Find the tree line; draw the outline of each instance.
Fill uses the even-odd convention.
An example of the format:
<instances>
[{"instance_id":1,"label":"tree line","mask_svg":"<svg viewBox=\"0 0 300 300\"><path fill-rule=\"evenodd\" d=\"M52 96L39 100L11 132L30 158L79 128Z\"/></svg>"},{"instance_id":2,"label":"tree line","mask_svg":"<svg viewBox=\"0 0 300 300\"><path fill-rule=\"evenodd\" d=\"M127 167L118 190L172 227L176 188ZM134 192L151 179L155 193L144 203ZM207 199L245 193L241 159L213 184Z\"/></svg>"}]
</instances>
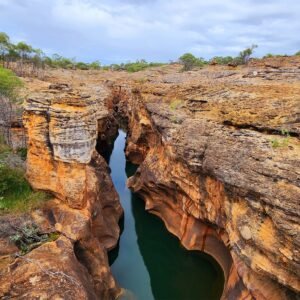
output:
<instances>
[{"instance_id":1,"label":"tree line","mask_svg":"<svg viewBox=\"0 0 300 300\"><path fill-rule=\"evenodd\" d=\"M102 66L99 60L90 63L82 62L77 62L75 58L67 58L57 54L52 55L51 57L46 55L41 49L36 49L25 42L21 42L14 44L11 42L9 37L5 32L0 32L0 63L4 67L12 69L18 76L34 76L41 77L43 76L45 67L69 69L92 70L107 70L118 71L137 72L150 67L161 66L163 63L148 62L142 59L135 62L131 62L118 64L112 64L108 66ZM190 53L186 53L181 56L176 63L180 62L183 66L183 71L187 71L197 67L201 67L207 64L216 65L225 65L236 66L244 64L247 64L257 45L252 45L239 53L236 57L228 56L216 56L208 60L196 57ZM280 56L278 55L267 54L266 57ZM295 54L296 55L300 55L300 51Z\"/></svg>"},{"instance_id":2,"label":"tree line","mask_svg":"<svg viewBox=\"0 0 300 300\"><path fill-rule=\"evenodd\" d=\"M78 62L74 59L66 58L58 54L55 54L51 57L47 56L41 49L35 48L25 42L19 42L16 44L12 43L9 36L5 32L0 32L0 64L4 67L12 69L16 74L20 76L31 75L38 76L42 73L46 66L54 68L73 69L80 69L84 70L93 69L95 70L100 69L101 65L99 61L95 61L91 63Z\"/></svg>"},{"instance_id":3,"label":"tree line","mask_svg":"<svg viewBox=\"0 0 300 300\"><path fill-rule=\"evenodd\" d=\"M47 67L54 68L87 70L99 70L101 69L106 70L134 72L140 71L150 67L164 65L161 63L148 62L145 60L137 60L136 62L132 62L117 64L112 64L108 66L101 66L99 59L90 63L78 61L74 58L67 58L58 54L53 54L51 57L46 55L41 49L36 49L25 42L20 42L16 44L12 43L9 36L5 32L0 32L0 64L4 67L11 69L19 76L35 76L40 77L44 74L43 70Z\"/></svg>"}]
</instances>

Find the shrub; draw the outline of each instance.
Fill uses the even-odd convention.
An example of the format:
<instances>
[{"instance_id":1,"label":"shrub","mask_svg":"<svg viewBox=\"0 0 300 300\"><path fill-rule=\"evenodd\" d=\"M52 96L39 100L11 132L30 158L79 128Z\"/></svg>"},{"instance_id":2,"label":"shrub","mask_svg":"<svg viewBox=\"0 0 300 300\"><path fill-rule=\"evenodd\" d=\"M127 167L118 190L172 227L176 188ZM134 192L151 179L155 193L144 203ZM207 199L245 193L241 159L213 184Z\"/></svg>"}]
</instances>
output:
<instances>
[{"instance_id":1,"label":"shrub","mask_svg":"<svg viewBox=\"0 0 300 300\"><path fill-rule=\"evenodd\" d=\"M258 47L257 45L253 44L252 46L247 48L239 53L238 59L240 59L241 63L245 64L248 63L249 60L254 51L254 49Z\"/></svg>"},{"instance_id":2,"label":"shrub","mask_svg":"<svg viewBox=\"0 0 300 300\"><path fill-rule=\"evenodd\" d=\"M27 157L27 148L18 148L17 151L18 155L22 158L21 159L25 161Z\"/></svg>"},{"instance_id":3,"label":"shrub","mask_svg":"<svg viewBox=\"0 0 300 300\"><path fill-rule=\"evenodd\" d=\"M212 63L222 65L228 65L228 64L233 62L234 58L230 56L223 57L221 56L215 56L217 57L213 57L210 61Z\"/></svg>"},{"instance_id":4,"label":"shrub","mask_svg":"<svg viewBox=\"0 0 300 300\"><path fill-rule=\"evenodd\" d=\"M28 223L17 229L16 233L10 236L10 240L20 249L22 254L25 254L44 243L56 240L59 236L60 235L56 232L50 233L41 233L38 227L35 223Z\"/></svg>"},{"instance_id":5,"label":"shrub","mask_svg":"<svg viewBox=\"0 0 300 300\"><path fill-rule=\"evenodd\" d=\"M22 81L10 70L0 67L0 96L3 96L8 98L12 100L12 99L16 99L18 90L22 85Z\"/></svg>"},{"instance_id":6,"label":"shrub","mask_svg":"<svg viewBox=\"0 0 300 300\"><path fill-rule=\"evenodd\" d=\"M270 140L272 148L287 147L289 145L290 139L290 135L288 131L289 130L283 129L281 131L281 135L285 137L280 139L276 138Z\"/></svg>"},{"instance_id":7,"label":"shrub","mask_svg":"<svg viewBox=\"0 0 300 300\"><path fill-rule=\"evenodd\" d=\"M19 169L13 169L0 162L0 211L10 211L23 212L28 211L37 207L44 201L49 197L46 193L33 191L30 186L26 180L24 175L24 171Z\"/></svg>"},{"instance_id":8,"label":"shrub","mask_svg":"<svg viewBox=\"0 0 300 300\"><path fill-rule=\"evenodd\" d=\"M189 53L184 53L179 59L180 63L183 64L183 71L187 71L191 70L196 67L202 67L205 63L204 59L200 58L196 58L193 54Z\"/></svg>"},{"instance_id":9,"label":"shrub","mask_svg":"<svg viewBox=\"0 0 300 300\"><path fill-rule=\"evenodd\" d=\"M89 65L85 63L81 62L77 62L79 63L76 63L76 68L82 70L88 70L89 69Z\"/></svg>"},{"instance_id":10,"label":"shrub","mask_svg":"<svg viewBox=\"0 0 300 300\"><path fill-rule=\"evenodd\" d=\"M179 99L175 99L171 101L169 107L170 105L170 109L173 110L174 110L180 107L183 103L183 101Z\"/></svg>"},{"instance_id":11,"label":"shrub","mask_svg":"<svg viewBox=\"0 0 300 300\"><path fill-rule=\"evenodd\" d=\"M89 64L89 68L95 70L99 70L101 67L101 63L99 61L95 61Z\"/></svg>"},{"instance_id":12,"label":"shrub","mask_svg":"<svg viewBox=\"0 0 300 300\"><path fill-rule=\"evenodd\" d=\"M296 56L300 56L300 51L299 51L295 53Z\"/></svg>"}]
</instances>

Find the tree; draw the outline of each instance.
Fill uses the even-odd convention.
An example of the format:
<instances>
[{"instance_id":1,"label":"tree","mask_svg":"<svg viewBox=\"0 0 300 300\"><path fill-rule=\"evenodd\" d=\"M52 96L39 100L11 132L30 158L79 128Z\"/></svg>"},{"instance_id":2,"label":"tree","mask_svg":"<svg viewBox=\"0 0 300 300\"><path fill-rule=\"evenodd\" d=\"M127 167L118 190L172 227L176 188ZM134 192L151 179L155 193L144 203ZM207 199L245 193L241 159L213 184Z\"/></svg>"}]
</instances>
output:
<instances>
[{"instance_id":1,"label":"tree","mask_svg":"<svg viewBox=\"0 0 300 300\"><path fill-rule=\"evenodd\" d=\"M32 53L34 54L32 58L31 57L32 67L32 73L39 77L39 70L44 69L44 60L45 56L44 52L40 49L32 49Z\"/></svg>"},{"instance_id":2,"label":"tree","mask_svg":"<svg viewBox=\"0 0 300 300\"><path fill-rule=\"evenodd\" d=\"M296 56L300 56L300 51L299 51L295 53Z\"/></svg>"},{"instance_id":3,"label":"tree","mask_svg":"<svg viewBox=\"0 0 300 300\"><path fill-rule=\"evenodd\" d=\"M254 51L254 49L258 47L257 45L253 44L252 46L245 49L246 50L241 51L238 58L240 58L242 63L247 64L250 58Z\"/></svg>"},{"instance_id":4,"label":"tree","mask_svg":"<svg viewBox=\"0 0 300 300\"><path fill-rule=\"evenodd\" d=\"M76 68L77 69L84 70L88 70L89 69L89 65L83 62L79 62L75 64Z\"/></svg>"},{"instance_id":5,"label":"tree","mask_svg":"<svg viewBox=\"0 0 300 300\"><path fill-rule=\"evenodd\" d=\"M21 80L10 70L0 67L0 127L2 127L5 138L8 144L11 145L10 130L14 113L15 113L13 104L18 98L18 93L19 89L22 85Z\"/></svg>"},{"instance_id":6,"label":"tree","mask_svg":"<svg viewBox=\"0 0 300 300\"><path fill-rule=\"evenodd\" d=\"M6 33L2 32L0 32L0 53L3 67L4 67L5 61L5 56L9 50L10 42L9 37Z\"/></svg>"},{"instance_id":7,"label":"tree","mask_svg":"<svg viewBox=\"0 0 300 300\"><path fill-rule=\"evenodd\" d=\"M29 58L31 53L33 52L33 48L29 45L24 42L19 42L16 46L16 50L19 55L21 59L20 66L20 75L22 76L24 73L24 62Z\"/></svg>"},{"instance_id":8,"label":"tree","mask_svg":"<svg viewBox=\"0 0 300 300\"><path fill-rule=\"evenodd\" d=\"M101 68L101 64L100 61L96 60L98 61L95 61L91 63L90 64L89 66L91 69L98 70Z\"/></svg>"},{"instance_id":9,"label":"tree","mask_svg":"<svg viewBox=\"0 0 300 300\"><path fill-rule=\"evenodd\" d=\"M183 65L183 71L185 71L192 70L193 68L198 66L199 67L203 66L205 62L203 58L196 58L193 54L189 53L184 53L179 59L179 60Z\"/></svg>"}]
</instances>

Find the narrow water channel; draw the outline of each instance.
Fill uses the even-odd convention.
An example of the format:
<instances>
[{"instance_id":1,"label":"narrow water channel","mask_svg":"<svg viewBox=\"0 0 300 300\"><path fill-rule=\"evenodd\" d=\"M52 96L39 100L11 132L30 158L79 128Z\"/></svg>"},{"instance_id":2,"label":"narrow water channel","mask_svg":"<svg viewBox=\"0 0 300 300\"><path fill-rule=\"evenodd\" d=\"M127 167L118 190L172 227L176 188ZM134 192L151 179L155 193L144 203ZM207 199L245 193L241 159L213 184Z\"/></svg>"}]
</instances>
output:
<instances>
[{"instance_id":1,"label":"narrow water channel","mask_svg":"<svg viewBox=\"0 0 300 300\"><path fill-rule=\"evenodd\" d=\"M140 300L216 300L221 298L224 281L223 273L219 265L209 256L198 251L188 251L181 246L178 239L167 231L162 221L157 217L145 211L143 200L129 190L126 186L127 177L131 176L135 170L135 166L126 161L124 152L126 136L125 131L119 130L119 135L115 141L113 151L110 157L109 162L113 182L120 197L121 203L124 209L124 218L120 224L122 231L118 247L110 252L109 256L112 272L121 287L126 288L126 295L121 299Z\"/></svg>"}]
</instances>

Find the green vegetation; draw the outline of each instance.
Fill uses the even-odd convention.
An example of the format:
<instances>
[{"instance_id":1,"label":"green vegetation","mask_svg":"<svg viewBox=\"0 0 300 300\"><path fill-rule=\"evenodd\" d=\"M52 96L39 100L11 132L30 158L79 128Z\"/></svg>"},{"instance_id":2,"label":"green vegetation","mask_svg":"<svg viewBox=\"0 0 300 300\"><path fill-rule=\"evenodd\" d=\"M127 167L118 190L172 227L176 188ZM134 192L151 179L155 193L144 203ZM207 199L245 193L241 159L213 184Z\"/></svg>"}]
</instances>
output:
<instances>
[{"instance_id":1,"label":"green vegetation","mask_svg":"<svg viewBox=\"0 0 300 300\"><path fill-rule=\"evenodd\" d=\"M29 211L37 207L47 199L48 199L48 195L46 193L33 191L25 178L24 170L20 168L13 168L9 166L6 162L7 158L13 156L12 150L5 144L2 136L0 136L0 212L24 212ZM19 150L24 159L25 153L26 153L24 149Z\"/></svg>"},{"instance_id":2,"label":"green vegetation","mask_svg":"<svg viewBox=\"0 0 300 300\"><path fill-rule=\"evenodd\" d=\"M27 157L27 148L18 148L17 150L17 154L20 156L23 161L25 161Z\"/></svg>"},{"instance_id":3,"label":"green vegetation","mask_svg":"<svg viewBox=\"0 0 300 300\"><path fill-rule=\"evenodd\" d=\"M198 58L193 55L194 54L188 53L184 53L179 59L180 62L183 66L183 71L187 71L191 70L196 67L203 67L205 64L205 62L203 58Z\"/></svg>"},{"instance_id":4,"label":"green vegetation","mask_svg":"<svg viewBox=\"0 0 300 300\"><path fill-rule=\"evenodd\" d=\"M26 75L38 75L40 69L44 69L46 65L51 68L73 69L88 70L113 70L117 71L122 70L129 72L137 72L150 67L155 67L163 65L162 63L147 62L144 60L137 60L136 62L132 62L119 64L114 64L107 66L101 67L101 63L97 60L91 63L81 62L77 62L75 58L67 58L57 54L55 54L50 57L45 55L43 51L39 49L36 49L24 42L20 42L15 45L11 43L8 35L0 31L0 60L3 66L14 68L18 75L24 76L25 72L25 67L27 67ZM28 66L32 66L31 67L28 72Z\"/></svg>"},{"instance_id":5,"label":"green vegetation","mask_svg":"<svg viewBox=\"0 0 300 300\"><path fill-rule=\"evenodd\" d=\"M32 190L30 186L26 180L24 175L24 171L20 169L13 169L6 165L2 163L0 165L0 211L7 212L26 212L38 207L42 203L48 198L48 195L42 192L36 192Z\"/></svg>"},{"instance_id":6,"label":"green vegetation","mask_svg":"<svg viewBox=\"0 0 300 300\"><path fill-rule=\"evenodd\" d=\"M254 49L258 47L257 45L251 45L253 46L247 48L242 51L241 51L237 57L225 56L227 57L217 56L213 57L209 62L213 65L217 64L220 65L227 65L236 66L240 65L247 64L250 58L254 51ZM203 67L207 62L202 58L198 58L193 55L194 54L188 53L186 53L179 58L179 62L183 65L183 71L187 71L197 67Z\"/></svg>"},{"instance_id":7,"label":"green vegetation","mask_svg":"<svg viewBox=\"0 0 300 300\"><path fill-rule=\"evenodd\" d=\"M4 134L6 142L11 146L11 140L10 129L12 120L19 112L18 107L14 104L20 99L19 94L19 90L23 84L22 82L11 70L0 67L0 119L2 134Z\"/></svg>"},{"instance_id":8,"label":"green vegetation","mask_svg":"<svg viewBox=\"0 0 300 300\"><path fill-rule=\"evenodd\" d=\"M22 85L22 81L10 70L0 67L0 96L6 97L10 99L10 100L14 100L17 98L17 94L19 89Z\"/></svg>"},{"instance_id":9,"label":"green vegetation","mask_svg":"<svg viewBox=\"0 0 300 300\"><path fill-rule=\"evenodd\" d=\"M230 56L223 57L221 56L217 56L215 57L214 57L209 61L213 64L223 65L227 65L234 62L234 58Z\"/></svg>"},{"instance_id":10,"label":"green vegetation","mask_svg":"<svg viewBox=\"0 0 300 300\"><path fill-rule=\"evenodd\" d=\"M179 99L175 99L171 101L169 105L171 110L175 110L183 105L183 101Z\"/></svg>"},{"instance_id":11,"label":"green vegetation","mask_svg":"<svg viewBox=\"0 0 300 300\"><path fill-rule=\"evenodd\" d=\"M245 64L248 63L249 60L254 51L254 49L258 47L258 46L253 44L253 45L247 48L240 52L238 57L236 57L242 61L240 62Z\"/></svg>"},{"instance_id":12,"label":"green vegetation","mask_svg":"<svg viewBox=\"0 0 300 300\"><path fill-rule=\"evenodd\" d=\"M42 74L40 70L44 70L46 66L52 68L91 70L105 70L134 72L138 72L150 67L156 67L166 65L162 63L148 62L143 59L132 62L102 66L98 60L90 63L78 61L74 58L67 58L57 54L52 55L51 57L46 55L41 49L36 49L24 42L13 44L10 40L9 36L4 32L0 32L0 61L3 67L12 68L19 76L29 75L27 76L33 75L38 76ZM234 57L230 56L215 56L208 61L212 64L236 66L246 64L248 63L254 51L259 46L253 45L240 52L238 56ZM179 63L183 64L183 71L187 71L205 66L208 63L202 58L197 58L191 53L184 53L179 59ZM277 55L267 54L265 57L281 56ZM300 51L299 51L294 55L300 55Z\"/></svg>"},{"instance_id":13,"label":"green vegetation","mask_svg":"<svg viewBox=\"0 0 300 300\"><path fill-rule=\"evenodd\" d=\"M287 147L289 145L290 139L290 135L288 131L284 129L281 130L281 135L285 137L283 138L277 139L279 138L274 138L270 140L272 148L276 148Z\"/></svg>"},{"instance_id":14,"label":"green vegetation","mask_svg":"<svg viewBox=\"0 0 300 300\"><path fill-rule=\"evenodd\" d=\"M26 224L22 227L17 229L16 233L11 236L10 235L10 240L21 250L21 254L25 254L29 252L35 248L46 242L55 241L59 236L60 235L56 232L50 233L41 233L37 225L33 223L30 223Z\"/></svg>"},{"instance_id":15,"label":"green vegetation","mask_svg":"<svg viewBox=\"0 0 300 300\"><path fill-rule=\"evenodd\" d=\"M119 64L113 64L109 67L106 69L110 69L114 71L126 71L130 73L141 71L147 68L152 67L156 67L164 65L163 63L156 63L152 62L148 63L147 61L142 59L143 60L138 60L135 62L131 62L124 64L125 63Z\"/></svg>"},{"instance_id":16,"label":"green vegetation","mask_svg":"<svg viewBox=\"0 0 300 300\"><path fill-rule=\"evenodd\" d=\"M295 56L300 56L300 51L299 51L295 53Z\"/></svg>"}]
</instances>

